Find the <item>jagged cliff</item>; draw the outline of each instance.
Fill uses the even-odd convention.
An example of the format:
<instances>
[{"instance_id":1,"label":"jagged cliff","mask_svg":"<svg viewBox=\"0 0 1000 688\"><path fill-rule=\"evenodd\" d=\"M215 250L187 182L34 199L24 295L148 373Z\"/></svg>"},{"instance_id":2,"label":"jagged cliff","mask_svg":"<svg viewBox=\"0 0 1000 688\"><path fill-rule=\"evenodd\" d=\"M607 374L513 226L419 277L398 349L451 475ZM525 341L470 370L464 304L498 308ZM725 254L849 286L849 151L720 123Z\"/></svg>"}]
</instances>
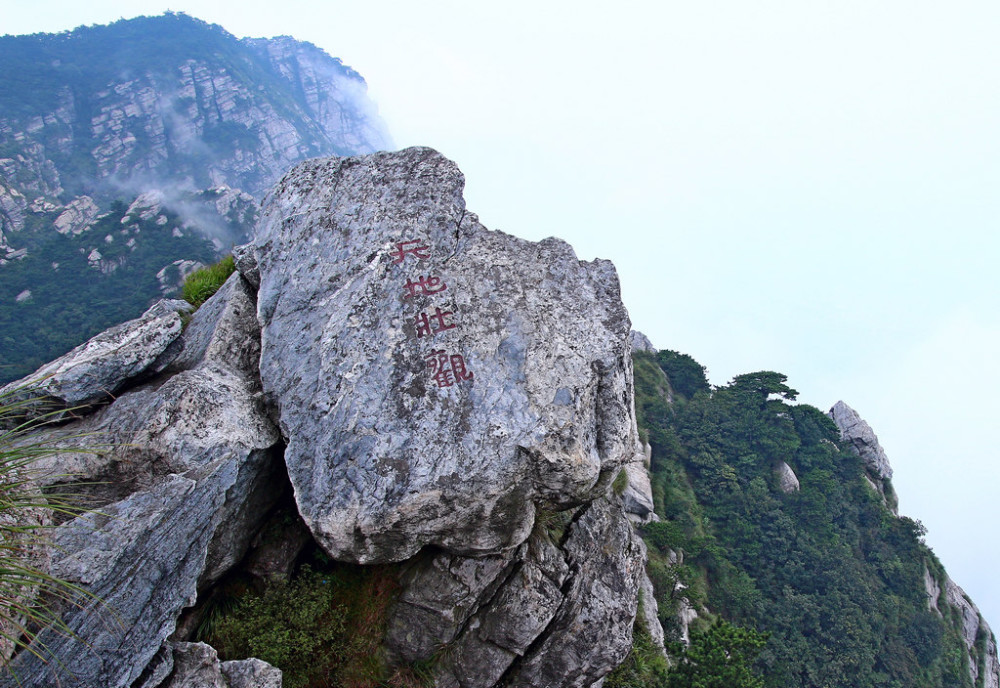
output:
<instances>
[{"instance_id":1,"label":"jagged cliff","mask_svg":"<svg viewBox=\"0 0 1000 688\"><path fill-rule=\"evenodd\" d=\"M277 686L274 670L259 663L220 662L211 647L191 643L226 577L287 571L310 541L336 561L392 565L397 592L382 629L383 672L421 665L439 686L592 686L629 652L645 552L613 484L627 464L645 461L636 436L628 321L614 269L607 261L581 262L562 241L527 242L483 227L464 207L462 176L454 164L427 148L313 161L295 167L269 194L256 240L236 252L239 271L181 327L182 302L163 301L140 318L109 331L8 389L49 410L73 407L73 419L43 436L64 449L45 464L49 482L72 481L99 501L99 510L55 528L51 572L94 593L63 613L72 635L44 630L34 646L47 661L22 650L11 665L25 685L174 687L197 685L244 686L250 674Z\"/></svg>"},{"instance_id":2,"label":"jagged cliff","mask_svg":"<svg viewBox=\"0 0 1000 688\"><path fill-rule=\"evenodd\" d=\"M186 271L247 240L256 220L258 199L296 162L320 155L356 155L392 147L360 74L313 46L287 37L238 40L220 28L181 14L168 13L50 35L0 37L0 209L0 301L5 309L16 302L18 317L0 324L10 340L0 361L6 380L69 348L64 340L47 347L37 333L45 313L55 312L52 295L37 286L60 283L64 309L77 307L89 328L66 322L63 329L84 338L125 317L135 317L162 292L175 290ZM74 292L65 288L68 279L102 282L107 298L74 300ZM127 304L109 305L121 292L137 292Z\"/></svg>"}]
</instances>

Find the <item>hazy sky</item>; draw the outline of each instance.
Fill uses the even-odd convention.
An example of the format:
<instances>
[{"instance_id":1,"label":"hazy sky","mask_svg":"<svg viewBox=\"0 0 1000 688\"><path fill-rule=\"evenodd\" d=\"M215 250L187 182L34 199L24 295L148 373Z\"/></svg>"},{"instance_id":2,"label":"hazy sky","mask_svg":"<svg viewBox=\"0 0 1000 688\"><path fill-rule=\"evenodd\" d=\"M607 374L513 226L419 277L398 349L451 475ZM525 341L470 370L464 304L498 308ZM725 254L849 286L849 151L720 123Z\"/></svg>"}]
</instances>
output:
<instances>
[{"instance_id":1,"label":"hazy sky","mask_svg":"<svg viewBox=\"0 0 1000 688\"><path fill-rule=\"evenodd\" d=\"M943 563L1000 632L1000 550L993 539L1000 503L995 427L1000 416L1000 231L1000 2L851 0L594 2L467 1L318 3L311 0L208 2L0 0L0 33L54 31L172 9L221 25L238 36L290 35L316 44L362 73L398 145L431 145L456 161L467 176L467 204L487 226L534 239L554 235L570 241L581 258L610 258L617 264L632 321L660 347L685 351L707 366L714 384L740 373L770 368L787 374L803 400L825 410L842 398L874 426L891 460L902 513L922 520Z\"/></svg>"}]
</instances>

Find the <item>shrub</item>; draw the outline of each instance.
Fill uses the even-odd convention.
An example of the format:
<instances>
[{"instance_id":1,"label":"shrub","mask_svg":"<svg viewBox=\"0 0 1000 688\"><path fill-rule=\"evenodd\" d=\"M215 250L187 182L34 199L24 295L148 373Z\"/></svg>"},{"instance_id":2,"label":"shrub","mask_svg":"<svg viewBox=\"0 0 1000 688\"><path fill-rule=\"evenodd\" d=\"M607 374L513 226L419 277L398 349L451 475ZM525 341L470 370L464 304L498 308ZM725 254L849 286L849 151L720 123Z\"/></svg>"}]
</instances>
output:
<instances>
[{"instance_id":1,"label":"shrub","mask_svg":"<svg viewBox=\"0 0 1000 688\"><path fill-rule=\"evenodd\" d=\"M182 287L182 294L183 298L197 308L217 292L235 270L234 258L230 254L216 264L198 269L188 275Z\"/></svg>"},{"instance_id":2,"label":"shrub","mask_svg":"<svg viewBox=\"0 0 1000 688\"><path fill-rule=\"evenodd\" d=\"M213 623L210 633L201 639L213 645L224 660L257 657L281 669L285 688L316 688L341 685L362 688L383 685L387 679L403 686L401 673L391 678L380 651L385 631L388 608L398 587L393 567L365 567L342 564L319 564L316 569L305 564L290 581L270 581L257 591L250 591Z\"/></svg>"}]
</instances>

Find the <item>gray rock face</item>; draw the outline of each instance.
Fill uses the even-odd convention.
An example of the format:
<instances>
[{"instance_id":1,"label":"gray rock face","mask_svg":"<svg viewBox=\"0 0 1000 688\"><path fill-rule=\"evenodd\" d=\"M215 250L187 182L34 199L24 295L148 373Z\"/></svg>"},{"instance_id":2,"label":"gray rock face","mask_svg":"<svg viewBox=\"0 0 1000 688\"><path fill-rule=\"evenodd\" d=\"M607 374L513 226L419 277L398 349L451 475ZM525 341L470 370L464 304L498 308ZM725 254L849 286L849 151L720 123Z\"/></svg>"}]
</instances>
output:
<instances>
[{"instance_id":1,"label":"gray rock face","mask_svg":"<svg viewBox=\"0 0 1000 688\"><path fill-rule=\"evenodd\" d=\"M455 165L434 151L419 148L358 158L309 161L289 172L267 200L254 249L260 277L258 314L262 325L261 376L268 399L277 409L287 443L286 460L301 514L322 546L334 557L365 563L403 560L430 544L467 555L513 549L529 536L537 503L563 508L586 502L601 493L636 447L628 341L629 323L613 266L608 261L580 262L566 243L551 239L536 244L485 229L463 207L463 177Z\"/></svg>"},{"instance_id":2,"label":"gray rock face","mask_svg":"<svg viewBox=\"0 0 1000 688\"><path fill-rule=\"evenodd\" d=\"M786 462L780 462L777 468L777 473L780 489L786 494L799 491L800 487L799 481L792 468Z\"/></svg>"},{"instance_id":3,"label":"gray rock face","mask_svg":"<svg viewBox=\"0 0 1000 688\"><path fill-rule=\"evenodd\" d=\"M970 676L974 685L995 688L1000 687L1000 661L998 657L996 640L990 628L976 606L956 583L949 578L945 582L945 594L947 603L960 612L962 623L962 634L968 653ZM984 647L980 647L979 642L980 634L987 639Z\"/></svg>"},{"instance_id":4,"label":"gray rock face","mask_svg":"<svg viewBox=\"0 0 1000 688\"><path fill-rule=\"evenodd\" d=\"M889 461L874 432L868 424L850 407L841 400L827 414L833 419L840 431L842 441L847 442L850 448L863 459L874 473L884 479L892 479L892 470Z\"/></svg>"},{"instance_id":5,"label":"gray rock face","mask_svg":"<svg viewBox=\"0 0 1000 688\"><path fill-rule=\"evenodd\" d=\"M633 352L657 353L658 350L656 349L649 338L641 332L634 330L630 331L630 341Z\"/></svg>"},{"instance_id":6,"label":"gray rock face","mask_svg":"<svg viewBox=\"0 0 1000 688\"><path fill-rule=\"evenodd\" d=\"M220 662L215 649L203 643L173 643L168 645L172 650L172 672L165 682L148 686L148 688L207 688L282 688L282 671L258 659Z\"/></svg>"},{"instance_id":7,"label":"gray rock face","mask_svg":"<svg viewBox=\"0 0 1000 688\"><path fill-rule=\"evenodd\" d=\"M654 506L651 484L646 463L646 454L640 450L633 460L624 467L628 478L627 486L621 496L624 509L631 519L643 523L655 519Z\"/></svg>"},{"instance_id":8,"label":"gray rock face","mask_svg":"<svg viewBox=\"0 0 1000 688\"><path fill-rule=\"evenodd\" d=\"M99 511L70 521L56 530L51 573L81 586L94 595L63 615L76 637L45 632L41 638L61 661L41 662L26 652L17 657L13 666L26 685L98 686L121 687L132 685L172 632L182 608L194 603L199 586L207 585L241 557L273 498L275 460L270 451L279 438L262 405L254 368L245 367L259 349L252 300L237 281L214 297L218 302L198 315L219 325L243 312L243 327L223 329L198 322L196 352L184 359L190 366L165 380L121 394L109 407L55 432L52 438L78 450L53 455L45 467L54 475L74 474L78 479L106 483L93 489L104 504ZM100 437L101 452L86 450L92 437ZM65 675L61 667L72 667L72 674Z\"/></svg>"},{"instance_id":9,"label":"gray rock face","mask_svg":"<svg viewBox=\"0 0 1000 688\"><path fill-rule=\"evenodd\" d=\"M628 654L646 553L628 518L651 508L633 410L628 321L609 262L581 263L562 241L531 243L485 229L463 208L461 175L452 163L427 148L310 163L298 167L274 190L258 241L239 253L240 271L194 314L182 334L178 326L136 355L133 339L114 330L101 334L73 365L53 364L51 395L71 404L106 388L121 390L87 415L44 432L62 450L39 463L49 484L81 481L100 509L56 527L50 571L93 594L61 613L73 636L43 631L41 638L59 661L41 661L26 651L15 656L13 666L24 685L76 688L272 688L281 684L280 673L256 660L222 663L208 645L183 643L206 609L199 602L233 567L267 579L285 577L311 537L340 561L403 561L402 591L391 614L386 650L397 663L435 659L437 686L593 686ZM614 496L612 482L628 461L638 468L629 498ZM142 326L178 317L174 304L163 302L145 315ZM304 520L275 518L297 507ZM260 277L258 291L242 275ZM281 456L296 493L292 499Z\"/></svg>"},{"instance_id":10,"label":"gray rock face","mask_svg":"<svg viewBox=\"0 0 1000 688\"><path fill-rule=\"evenodd\" d=\"M388 641L390 653L405 661L418 661L437 656L435 686L468 688L498 686L592 686L623 659L630 648L645 550L618 507L603 499L581 508L569 528L565 543L558 547L542 529L536 529L531 538L514 553L475 558L446 554L425 558L408 572L403 593L391 620Z\"/></svg>"},{"instance_id":11,"label":"gray rock face","mask_svg":"<svg viewBox=\"0 0 1000 688\"><path fill-rule=\"evenodd\" d=\"M105 331L56 360L47 364L28 377L9 384L0 390L0 394L20 390L17 396L43 397L46 403L42 405L42 411L57 408L76 408L106 401L131 380L147 372L155 372L163 363L162 357L170 345L181 334L181 313L190 309L190 305L182 301L161 301L138 318Z\"/></svg>"}]
</instances>

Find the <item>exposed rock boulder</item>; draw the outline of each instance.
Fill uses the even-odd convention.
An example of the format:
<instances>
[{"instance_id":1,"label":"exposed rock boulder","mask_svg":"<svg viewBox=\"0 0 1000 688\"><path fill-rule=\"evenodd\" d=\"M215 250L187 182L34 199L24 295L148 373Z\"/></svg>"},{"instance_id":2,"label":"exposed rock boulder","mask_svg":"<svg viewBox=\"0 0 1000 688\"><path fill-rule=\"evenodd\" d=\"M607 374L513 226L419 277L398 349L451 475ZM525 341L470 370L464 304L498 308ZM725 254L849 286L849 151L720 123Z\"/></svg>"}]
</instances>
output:
<instances>
[{"instance_id":1,"label":"exposed rock boulder","mask_svg":"<svg viewBox=\"0 0 1000 688\"><path fill-rule=\"evenodd\" d=\"M554 239L535 244L485 229L463 208L461 175L452 163L427 148L303 164L290 174L272 195L260 236L237 260L240 270L180 328L176 304L163 302L133 324L102 333L38 383L63 404L109 402L44 434L63 450L39 463L49 482L88 492L100 509L56 527L50 571L93 594L62 614L72 636L43 630L40 640L59 661L44 661L25 651L12 664L24 685L60 685L69 688L272 688L281 678L260 661L221 662L209 646L184 643L223 576L237 564L260 578L284 578L310 538L341 562L404 561L399 600L391 613L386 650L395 662L435 659L437 686L593 686L628 654L646 553L623 510L651 510L634 419L628 321L610 263L578 261L569 246ZM613 495L613 480L628 462L638 468L631 500ZM139 327L168 332L143 349L134 341ZM263 525L283 520L294 523L276 536ZM242 275L259 275L259 294Z\"/></svg>"},{"instance_id":2,"label":"exposed rock boulder","mask_svg":"<svg viewBox=\"0 0 1000 688\"><path fill-rule=\"evenodd\" d=\"M630 341L633 352L657 353L658 350L656 349L649 338L641 332L634 330L630 331Z\"/></svg>"},{"instance_id":3,"label":"exposed rock boulder","mask_svg":"<svg viewBox=\"0 0 1000 688\"><path fill-rule=\"evenodd\" d=\"M199 587L208 585L241 557L274 500L275 458L270 450L280 438L264 411L254 368L245 366L259 351L252 298L237 282L213 297L218 301L195 318L217 324L197 323L194 352L184 360L189 367L163 380L123 393L109 406L49 435L68 450L51 456L42 466L58 481L67 474L102 484L89 487L101 505L99 511L74 519L55 530L52 574L81 586L93 595L63 615L74 636L46 631L40 638L60 661L43 662L23 651L13 665L25 685L99 686L111 688L130 686L157 656L164 641L171 635L182 609L194 603ZM243 328L218 326L236 318L235 311L243 312ZM87 450L97 436L101 451Z\"/></svg>"},{"instance_id":4,"label":"exposed rock boulder","mask_svg":"<svg viewBox=\"0 0 1000 688\"><path fill-rule=\"evenodd\" d=\"M87 230L92 222L96 219L100 211L94 200L88 196L81 196L68 203L62 213L54 220L53 225L56 231L61 234L68 234L77 235Z\"/></svg>"},{"instance_id":5,"label":"exposed rock boulder","mask_svg":"<svg viewBox=\"0 0 1000 688\"><path fill-rule=\"evenodd\" d=\"M627 483L621 497L625 513L633 520L643 523L656 519L651 484L643 453L639 453L632 462L626 464L625 468L627 479Z\"/></svg>"},{"instance_id":6,"label":"exposed rock boulder","mask_svg":"<svg viewBox=\"0 0 1000 688\"><path fill-rule=\"evenodd\" d=\"M603 498L579 509L560 548L543 527L536 529L532 537L514 553L472 559L443 553L423 559L408 572L404 591L390 624L389 649L396 658L414 662L437 656L435 683L436 687L488 688L495 685L526 686L591 686L623 660L630 647L645 553L644 548L618 507Z\"/></svg>"},{"instance_id":7,"label":"exposed rock boulder","mask_svg":"<svg viewBox=\"0 0 1000 688\"><path fill-rule=\"evenodd\" d=\"M172 643L172 672L164 682L148 686L148 688L207 688L282 688L282 671L258 659L253 659L238 661L220 662L216 650L210 646L203 643Z\"/></svg>"},{"instance_id":8,"label":"exposed rock boulder","mask_svg":"<svg viewBox=\"0 0 1000 688\"><path fill-rule=\"evenodd\" d=\"M287 445L286 460L301 514L325 550L334 557L363 563L405 560L429 544L468 555L511 550L526 539L534 522L536 503L562 509L587 502L602 493L636 447L628 340L629 324L613 266L608 261L580 262L566 243L551 238L536 244L484 228L463 206L464 177L453 163L431 149L413 148L397 153L305 162L290 171L267 200L253 250L260 273L259 316L262 326L261 376L269 402L276 407Z\"/></svg>"},{"instance_id":9,"label":"exposed rock boulder","mask_svg":"<svg viewBox=\"0 0 1000 688\"><path fill-rule=\"evenodd\" d=\"M800 485L798 478L791 467L786 462L780 462L776 470L780 489L786 494L799 491Z\"/></svg>"},{"instance_id":10,"label":"exposed rock boulder","mask_svg":"<svg viewBox=\"0 0 1000 688\"><path fill-rule=\"evenodd\" d=\"M163 357L168 348L181 333L182 325L180 314L189 310L190 305L182 301L160 301L138 318L106 330L63 356L43 366L30 376L9 384L0 390L0 394L17 392L20 397L39 399L39 411L50 411L57 408L77 408L107 401L130 381L148 372L158 372L164 364Z\"/></svg>"},{"instance_id":11,"label":"exposed rock boulder","mask_svg":"<svg viewBox=\"0 0 1000 688\"><path fill-rule=\"evenodd\" d=\"M889 461L874 432L868 424L850 407L842 401L838 401L828 413L840 430L841 440L847 443L853 452L863 458L870 469L878 476L883 479L892 479L892 470Z\"/></svg>"}]
</instances>

